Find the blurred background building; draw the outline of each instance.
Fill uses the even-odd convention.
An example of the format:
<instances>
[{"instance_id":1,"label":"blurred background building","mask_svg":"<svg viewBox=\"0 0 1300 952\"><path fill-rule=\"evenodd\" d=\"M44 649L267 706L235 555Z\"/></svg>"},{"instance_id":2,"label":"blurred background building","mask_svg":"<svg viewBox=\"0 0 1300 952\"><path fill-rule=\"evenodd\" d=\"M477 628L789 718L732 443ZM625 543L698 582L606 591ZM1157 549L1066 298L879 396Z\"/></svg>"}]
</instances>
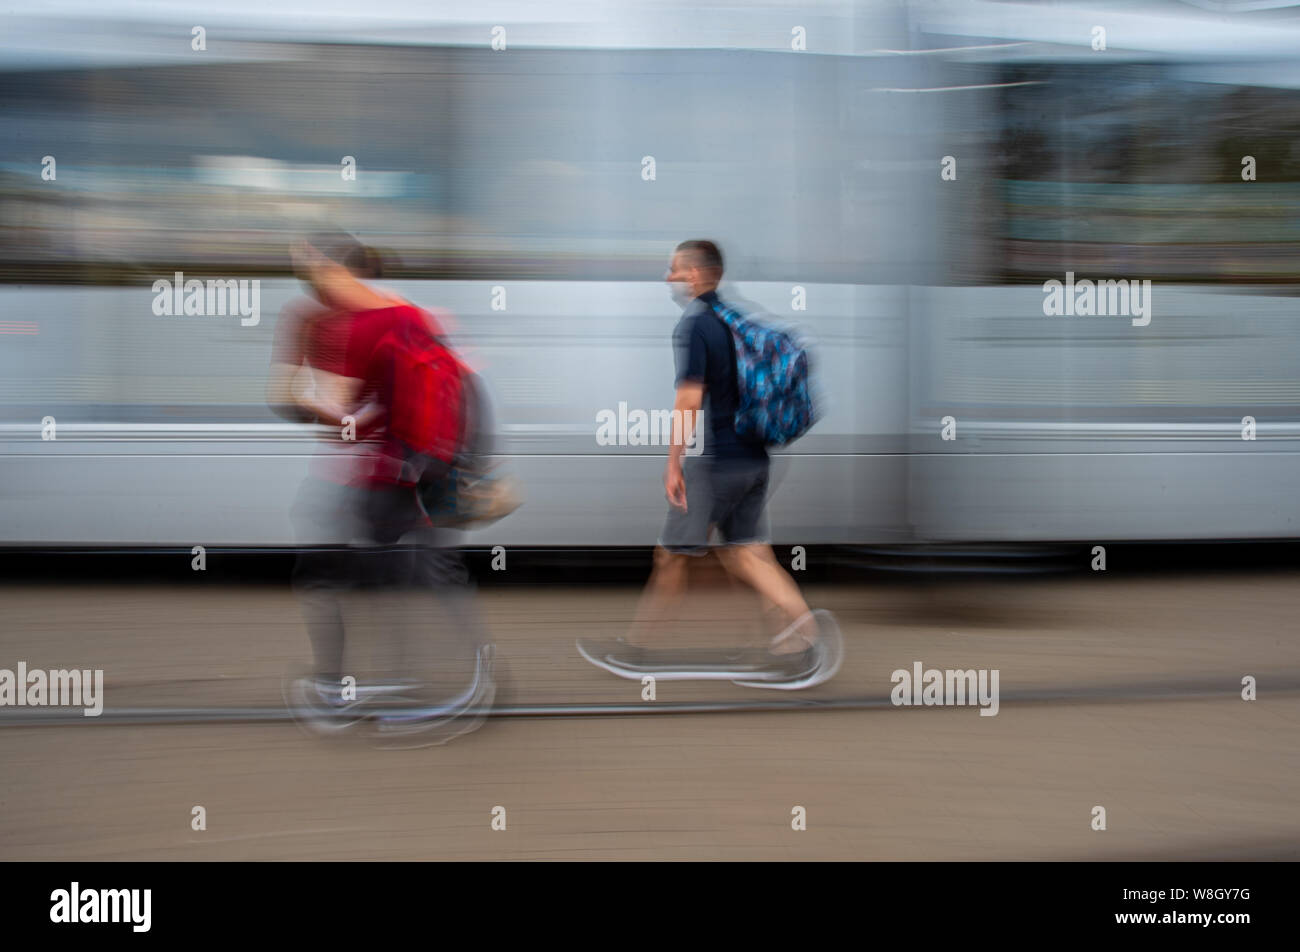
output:
<instances>
[{"instance_id":1,"label":"blurred background building","mask_svg":"<svg viewBox=\"0 0 1300 952\"><path fill-rule=\"evenodd\" d=\"M596 413L623 403L652 409L670 400L672 306L660 282L670 248L685 237L713 237L728 255L730 292L812 334L828 414L783 460L774 516L778 540L794 542L1291 536L1300 514L1290 492L1300 420L1294 293L1300 237L1300 19L1293 4L1160 0L1084 4L848 1L707 8L685 3L491 3L440 11L419 3L260 5L54 3L0 16L0 518L5 544L286 545L288 504L318 433L279 422L264 406L263 387L277 312L297 293L286 250L296 234L341 225L386 253L389 284L420 304L453 311L457 343L479 359L497 400L501 447L529 488L529 504L493 530L492 540L524 545L650 545L659 524L659 453L596 444ZM1133 328L1123 317L1055 318L1043 315L1043 281L1077 277L1154 281L1151 325ZM262 320L153 315L151 283L186 276L262 280ZM39 440L44 416L60 421L57 446ZM945 416L957 420L957 440L938 436ZM1259 440L1242 441L1245 416L1257 421Z\"/></svg>"}]
</instances>

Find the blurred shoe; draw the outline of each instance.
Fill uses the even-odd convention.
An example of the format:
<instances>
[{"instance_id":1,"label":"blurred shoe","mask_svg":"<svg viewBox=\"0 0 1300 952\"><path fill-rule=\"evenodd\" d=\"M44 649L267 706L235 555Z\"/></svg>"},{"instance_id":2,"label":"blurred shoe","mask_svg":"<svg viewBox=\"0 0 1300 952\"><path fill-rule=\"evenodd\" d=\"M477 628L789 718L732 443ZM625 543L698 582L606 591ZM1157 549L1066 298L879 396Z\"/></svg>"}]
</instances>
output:
<instances>
[{"instance_id":1,"label":"blurred shoe","mask_svg":"<svg viewBox=\"0 0 1300 952\"><path fill-rule=\"evenodd\" d=\"M809 678L819 670L825 662L825 652L820 640L801 652L770 655L763 674L771 681L794 681Z\"/></svg>"},{"instance_id":2,"label":"blurred shoe","mask_svg":"<svg viewBox=\"0 0 1300 952\"><path fill-rule=\"evenodd\" d=\"M341 685L334 681L312 678L300 678L284 683L282 690L286 704L298 725L308 733L317 736L327 736L336 735L348 729L364 718L363 701L344 699Z\"/></svg>"},{"instance_id":3,"label":"blurred shoe","mask_svg":"<svg viewBox=\"0 0 1300 952\"><path fill-rule=\"evenodd\" d=\"M764 668L765 659L745 649L649 648L620 639L580 639L576 645L579 652L588 662L619 677L638 680L648 675L663 680L732 680L737 676L757 673Z\"/></svg>"},{"instance_id":4,"label":"blurred shoe","mask_svg":"<svg viewBox=\"0 0 1300 952\"><path fill-rule=\"evenodd\" d=\"M802 652L783 655L770 655L768 670L753 677L735 680L736 685L785 690L801 690L827 682L839 672L844 656L843 638L834 616L826 610L817 610L811 613L817 625L816 642ZM782 634L788 637L795 625Z\"/></svg>"},{"instance_id":5,"label":"blurred shoe","mask_svg":"<svg viewBox=\"0 0 1300 952\"><path fill-rule=\"evenodd\" d=\"M808 611L772 638L770 644L773 650L784 645L788 653L799 653L790 649L800 644L805 645L805 650L816 642L820 636L818 620L812 611Z\"/></svg>"},{"instance_id":6,"label":"blurred shoe","mask_svg":"<svg viewBox=\"0 0 1300 952\"><path fill-rule=\"evenodd\" d=\"M580 655L591 664L621 677L633 677L631 670L644 661L644 649L639 646L627 644L622 638L612 639L600 639L585 638L576 640L576 647Z\"/></svg>"},{"instance_id":7,"label":"blurred shoe","mask_svg":"<svg viewBox=\"0 0 1300 952\"><path fill-rule=\"evenodd\" d=\"M357 684L355 689L358 700L362 700L406 694L419 691L424 683L414 679L395 679L390 681L361 684Z\"/></svg>"},{"instance_id":8,"label":"blurred shoe","mask_svg":"<svg viewBox=\"0 0 1300 952\"><path fill-rule=\"evenodd\" d=\"M375 744L386 749L411 749L441 745L480 728L490 713L496 696L497 687L494 674L495 648L491 645L483 645L478 649L474 679L460 695L440 704L425 705L375 716Z\"/></svg>"}]
</instances>

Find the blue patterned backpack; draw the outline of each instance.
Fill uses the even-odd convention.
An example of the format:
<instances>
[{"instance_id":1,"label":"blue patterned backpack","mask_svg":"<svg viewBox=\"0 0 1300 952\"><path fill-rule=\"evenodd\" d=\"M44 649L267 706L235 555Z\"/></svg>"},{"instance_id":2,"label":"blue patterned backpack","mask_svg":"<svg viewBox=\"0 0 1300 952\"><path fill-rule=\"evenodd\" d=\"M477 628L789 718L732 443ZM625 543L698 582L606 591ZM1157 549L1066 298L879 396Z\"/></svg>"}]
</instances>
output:
<instances>
[{"instance_id":1,"label":"blue patterned backpack","mask_svg":"<svg viewBox=\"0 0 1300 952\"><path fill-rule=\"evenodd\" d=\"M809 383L810 362L808 353L791 334L760 323L719 302L712 309L733 333L737 366L738 406L734 426L740 438L782 447L803 435L816 421L817 417Z\"/></svg>"}]
</instances>

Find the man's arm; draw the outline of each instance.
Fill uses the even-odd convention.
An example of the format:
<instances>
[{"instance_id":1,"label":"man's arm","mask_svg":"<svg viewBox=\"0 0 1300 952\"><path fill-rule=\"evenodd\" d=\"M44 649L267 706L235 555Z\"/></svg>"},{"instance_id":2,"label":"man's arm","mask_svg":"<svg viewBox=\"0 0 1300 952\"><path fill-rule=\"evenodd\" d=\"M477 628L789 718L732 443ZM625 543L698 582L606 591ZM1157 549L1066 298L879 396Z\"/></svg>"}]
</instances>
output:
<instances>
[{"instance_id":1,"label":"man's arm","mask_svg":"<svg viewBox=\"0 0 1300 952\"><path fill-rule=\"evenodd\" d=\"M320 308L303 301L296 301L284 306L276 325L265 390L266 402L278 416L295 423L313 423L313 415L295 397L295 379L303 362L302 337L306 325Z\"/></svg>"},{"instance_id":2,"label":"man's arm","mask_svg":"<svg viewBox=\"0 0 1300 952\"><path fill-rule=\"evenodd\" d=\"M677 387L672 417L673 431L665 477L665 490L671 504L683 510L687 510L687 504L682 463L685 447L697 427L706 385L702 381L682 380Z\"/></svg>"},{"instance_id":3,"label":"man's arm","mask_svg":"<svg viewBox=\"0 0 1300 952\"><path fill-rule=\"evenodd\" d=\"M672 417L673 423L673 432L669 455L669 464L680 469L685 448L696 428L705 390L705 384L701 381L684 380L677 387Z\"/></svg>"},{"instance_id":4,"label":"man's arm","mask_svg":"<svg viewBox=\"0 0 1300 952\"><path fill-rule=\"evenodd\" d=\"M673 436L665 473L665 486L667 497L672 505L685 511L687 506L682 464L685 447L696 425L705 390L705 378L707 370L707 345L699 323L699 317L684 321L674 330L674 343L676 374L676 393L673 414Z\"/></svg>"},{"instance_id":5,"label":"man's arm","mask_svg":"<svg viewBox=\"0 0 1300 952\"><path fill-rule=\"evenodd\" d=\"M313 302L297 301L286 306L277 325L266 385L266 401L277 415L294 422L341 426L343 417L353 414L359 433L370 429L378 419L378 407L358 407L357 403L363 384L361 380L313 368L304 358L303 337L312 333L313 323L327 313L327 309Z\"/></svg>"},{"instance_id":6,"label":"man's arm","mask_svg":"<svg viewBox=\"0 0 1300 952\"><path fill-rule=\"evenodd\" d=\"M269 406L279 416L294 423L309 423L313 421L313 416L295 397L293 391L293 381L300 367L290 364L273 361L269 368L266 390L266 399Z\"/></svg>"},{"instance_id":7,"label":"man's arm","mask_svg":"<svg viewBox=\"0 0 1300 952\"><path fill-rule=\"evenodd\" d=\"M359 413L357 402L363 384L361 380L316 369L303 368L310 375L311 391L305 394L296 395L298 403L308 409L320 423L332 426L341 426L346 415Z\"/></svg>"},{"instance_id":8,"label":"man's arm","mask_svg":"<svg viewBox=\"0 0 1300 952\"><path fill-rule=\"evenodd\" d=\"M266 391L267 402L278 415L292 422L325 424L331 426L341 426L345 416L353 414L359 433L368 431L378 419L378 408L372 404L365 407L357 406L363 384L361 380L324 371L303 363L295 365L281 361L273 361L269 368Z\"/></svg>"}]
</instances>

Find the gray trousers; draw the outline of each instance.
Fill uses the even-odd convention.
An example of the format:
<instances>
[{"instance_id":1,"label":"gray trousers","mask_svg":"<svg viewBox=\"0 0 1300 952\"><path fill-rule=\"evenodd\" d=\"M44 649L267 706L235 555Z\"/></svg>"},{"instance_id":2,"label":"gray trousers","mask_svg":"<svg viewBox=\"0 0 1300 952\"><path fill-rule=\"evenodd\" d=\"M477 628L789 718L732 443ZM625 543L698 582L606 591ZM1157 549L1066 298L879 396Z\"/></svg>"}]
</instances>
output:
<instances>
[{"instance_id":1,"label":"gray trousers","mask_svg":"<svg viewBox=\"0 0 1300 952\"><path fill-rule=\"evenodd\" d=\"M395 641L413 621L416 639L430 635L427 617L396 617L398 602L407 607L420 603L406 596L430 593L438 598L460 641L473 647L485 641L485 629L475 608L468 570L458 550L452 545L455 533L426 526L412 488L390 487L363 488L340 485L312 477L302 485L292 513L298 549L292 581L311 640L316 677L332 681L342 678L346 631L346 602L352 593L365 593L360 602L380 629L390 630Z\"/></svg>"}]
</instances>

